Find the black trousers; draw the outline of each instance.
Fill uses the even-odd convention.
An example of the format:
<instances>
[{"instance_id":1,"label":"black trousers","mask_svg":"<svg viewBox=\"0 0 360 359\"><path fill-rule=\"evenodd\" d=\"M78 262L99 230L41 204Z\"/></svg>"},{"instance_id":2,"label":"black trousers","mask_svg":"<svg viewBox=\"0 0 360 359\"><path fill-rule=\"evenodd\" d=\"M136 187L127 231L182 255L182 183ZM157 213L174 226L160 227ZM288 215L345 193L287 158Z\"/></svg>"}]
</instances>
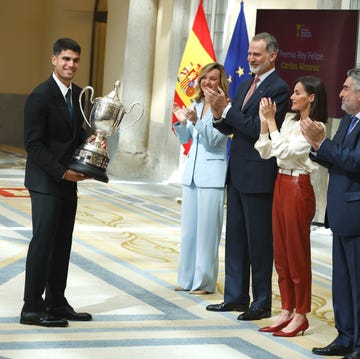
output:
<instances>
[{"instance_id":1,"label":"black trousers","mask_svg":"<svg viewBox=\"0 0 360 359\"><path fill-rule=\"evenodd\" d=\"M30 191L32 211L33 236L29 245L26 263L24 302L23 311L32 312L44 311L46 307L55 307L68 305L65 294L72 240L72 236L75 220L77 205L77 196L76 189L72 188L64 188L60 196L56 196ZM42 297L45 291L45 298Z\"/></svg>"}]
</instances>

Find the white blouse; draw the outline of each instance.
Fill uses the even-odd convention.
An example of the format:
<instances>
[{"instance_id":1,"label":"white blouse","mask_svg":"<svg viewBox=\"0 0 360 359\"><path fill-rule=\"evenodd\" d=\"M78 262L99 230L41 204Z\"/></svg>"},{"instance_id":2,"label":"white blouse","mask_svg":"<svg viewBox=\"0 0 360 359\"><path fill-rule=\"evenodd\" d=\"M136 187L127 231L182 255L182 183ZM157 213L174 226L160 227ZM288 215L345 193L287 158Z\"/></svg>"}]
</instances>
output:
<instances>
[{"instance_id":1,"label":"white blouse","mask_svg":"<svg viewBox=\"0 0 360 359\"><path fill-rule=\"evenodd\" d=\"M304 170L310 173L318 169L318 165L309 158L310 149L311 147L305 138L302 134L300 126L300 121L295 121L293 116L285 118L280 131L274 131L270 133L270 139L268 133L264 134L260 134L259 138L254 145L255 148L263 159L267 159L274 156L277 160L277 164L279 168L293 170Z\"/></svg>"}]
</instances>

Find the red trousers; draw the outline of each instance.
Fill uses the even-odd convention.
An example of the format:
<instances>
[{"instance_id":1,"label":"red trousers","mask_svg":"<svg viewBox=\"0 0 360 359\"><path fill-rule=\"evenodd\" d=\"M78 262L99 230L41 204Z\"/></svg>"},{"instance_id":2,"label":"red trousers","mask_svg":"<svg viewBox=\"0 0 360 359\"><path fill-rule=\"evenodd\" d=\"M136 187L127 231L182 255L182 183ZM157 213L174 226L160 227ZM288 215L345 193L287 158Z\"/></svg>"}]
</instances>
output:
<instances>
[{"instance_id":1,"label":"red trousers","mask_svg":"<svg viewBox=\"0 0 360 359\"><path fill-rule=\"evenodd\" d=\"M310 237L310 228L312 220L315 214L315 197L313 188L310 180L310 176L306 174L302 174L298 176L291 176L278 173L275 184L273 204L273 216L274 258L275 266L278 276L278 282L281 298L282 308L291 311L295 308L296 313L303 314L310 312L311 308L311 260Z\"/></svg>"}]
</instances>

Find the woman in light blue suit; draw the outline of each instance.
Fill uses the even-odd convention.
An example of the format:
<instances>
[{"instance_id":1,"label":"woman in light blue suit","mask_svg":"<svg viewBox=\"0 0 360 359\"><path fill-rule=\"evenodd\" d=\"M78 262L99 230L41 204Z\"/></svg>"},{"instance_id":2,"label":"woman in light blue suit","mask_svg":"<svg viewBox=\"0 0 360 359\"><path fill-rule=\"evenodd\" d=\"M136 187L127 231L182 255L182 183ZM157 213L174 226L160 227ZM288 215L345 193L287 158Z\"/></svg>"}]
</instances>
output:
<instances>
[{"instance_id":1,"label":"woman in light blue suit","mask_svg":"<svg viewBox=\"0 0 360 359\"><path fill-rule=\"evenodd\" d=\"M226 74L223 66L217 63L211 63L204 66L199 75L197 83L197 95L194 102L189 108L174 106L174 112L178 120L174 125L174 130L181 144L187 143L192 138L192 142L184 170L182 183L181 242L178 273L178 286L174 289L187 291L191 294L206 294L215 292L218 272L218 248L221 236L223 220L224 192L226 169L226 147L227 137L213 127L213 116L209 104L205 102L203 90L208 87L216 90L220 87L227 95L227 83Z\"/></svg>"}]
</instances>

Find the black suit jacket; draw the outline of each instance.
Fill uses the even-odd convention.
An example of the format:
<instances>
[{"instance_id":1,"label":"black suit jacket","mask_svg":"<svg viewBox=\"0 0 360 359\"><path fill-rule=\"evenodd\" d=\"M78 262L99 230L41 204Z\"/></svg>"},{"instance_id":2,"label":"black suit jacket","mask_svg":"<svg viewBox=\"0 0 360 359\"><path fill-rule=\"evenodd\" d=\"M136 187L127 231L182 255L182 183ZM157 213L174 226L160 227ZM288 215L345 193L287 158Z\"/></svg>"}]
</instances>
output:
<instances>
[{"instance_id":1,"label":"black suit jacket","mask_svg":"<svg viewBox=\"0 0 360 359\"><path fill-rule=\"evenodd\" d=\"M270 97L277 104L276 120L279 130L289 106L289 95L290 91L286 82L281 79L275 70L263 81L259 85L242 110L241 110L244 99L253 80L249 79L242 82L223 123L215 126L223 133L228 134L233 133L233 138L231 142L230 152L227 176L227 183L231 182L234 187L239 191L243 193L272 193L276 176L277 166L275 157L267 160L263 160L256 149L254 149L254 144L257 140L260 132L259 105L260 99L264 97Z\"/></svg>"},{"instance_id":2,"label":"black suit jacket","mask_svg":"<svg viewBox=\"0 0 360 359\"><path fill-rule=\"evenodd\" d=\"M30 190L48 194L58 195L64 185L70 187L76 188L76 183L62 180L64 174L75 150L80 144L85 142L86 134L82 127L83 119L80 109L79 102L79 97L81 88L72 83L72 99L74 114L72 119L70 115L64 98L58 86L51 75L48 80L36 87L26 100L24 112L24 132L25 146L27 153L27 158L25 176L25 186Z\"/></svg>"}]
</instances>

